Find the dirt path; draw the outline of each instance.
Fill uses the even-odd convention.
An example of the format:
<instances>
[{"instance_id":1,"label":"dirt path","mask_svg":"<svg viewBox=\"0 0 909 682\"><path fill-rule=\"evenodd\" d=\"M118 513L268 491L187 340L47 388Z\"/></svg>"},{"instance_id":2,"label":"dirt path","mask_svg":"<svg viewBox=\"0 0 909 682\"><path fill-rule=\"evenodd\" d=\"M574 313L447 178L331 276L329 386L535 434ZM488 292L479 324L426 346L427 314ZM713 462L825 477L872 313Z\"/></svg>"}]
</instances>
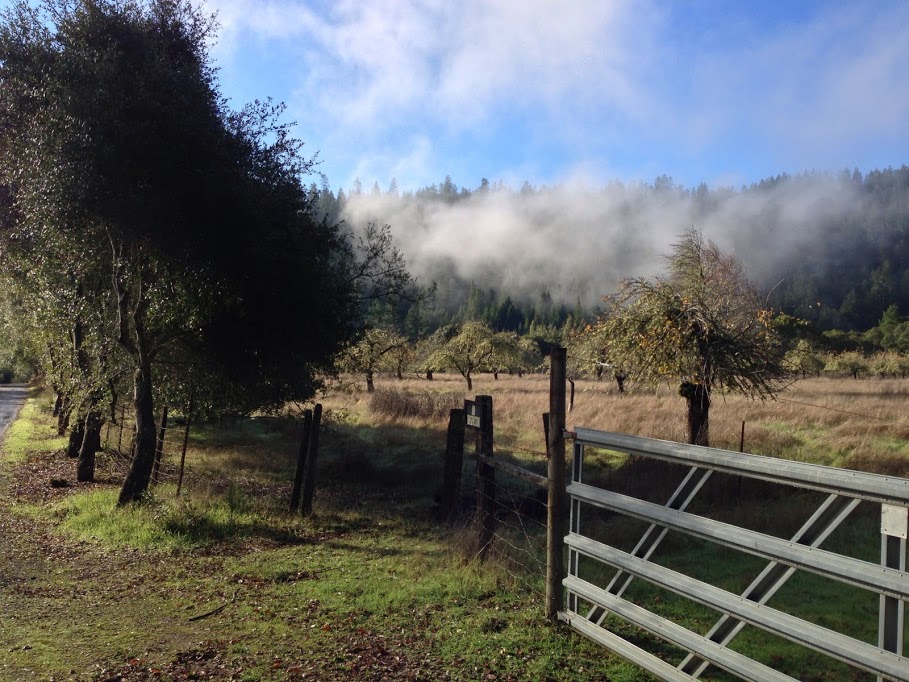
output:
<instances>
[{"instance_id":1,"label":"dirt path","mask_svg":"<svg viewBox=\"0 0 909 682\"><path fill-rule=\"evenodd\" d=\"M14 385L0 385L0 435L2 435L9 424L18 412L28 393L28 386L24 384Z\"/></svg>"}]
</instances>

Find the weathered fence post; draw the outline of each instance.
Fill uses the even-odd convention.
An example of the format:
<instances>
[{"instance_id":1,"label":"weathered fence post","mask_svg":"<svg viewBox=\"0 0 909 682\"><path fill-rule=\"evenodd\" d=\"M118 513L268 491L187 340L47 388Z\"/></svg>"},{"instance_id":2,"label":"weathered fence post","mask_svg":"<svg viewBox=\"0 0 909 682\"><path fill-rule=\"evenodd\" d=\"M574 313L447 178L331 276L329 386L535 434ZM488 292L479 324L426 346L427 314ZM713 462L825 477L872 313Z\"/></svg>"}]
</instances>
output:
<instances>
[{"instance_id":1,"label":"weathered fence post","mask_svg":"<svg viewBox=\"0 0 909 682\"><path fill-rule=\"evenodd\" d=\"M191 394L186 416L184 435L182 445L176 493L178 497L181 493L185 469L185 462L192 415L194 408L194 395Z\"/></svg>"},{"instance_id":2,"label":"weathered fence post","mask_svg":"<svg viewBox=\"0 0 909 682\"><path fill-rule=\"evenodd\" d=\"M163 456L164 441L167 427L168 413L168 408L166 405L162 411L159 433L156 445L155 455L152 474L152 483L157 485L159 481L161 463Z\"/></svg>"},{"instance_id":3,"label":"weathered fence post","mask_svg":"<svg viewBox=\"0 0 909 682\"><path fill-rule=\"evenodd\" d=\"M566 361L567 353L565 348L555 348L551 350L549 426L547 444L548 470L547 543L546 598L547 619L556 620L563 601L563 590L562 581L565 576L564 553L564 540L567 530L565 468L566 382Z\"/></svg>"},{"instance_id":4,"label":"weathered fence post","mask_svg":"<svg viewBox=\"0 0 909 682\"><path fill-rule=\"evenodd\" d=\"M303 413L301 435L296 468L291 497L290 506L290 511L293 512L299 511L304 477L305 465L309 447L313 417L313 411L307 408Z\"/></svg>"},{"instance_id":5,"label":"weathered fence post","mask_svg":"<svg viewBox=\"0 0 909 682\"><path fill-rule=\"evenodd\" d=\"M464 409L451 409L448 428L446 449L440 505L441 515L443 519L449 520L455 515L460 494L460 490L464 451L465 429L465 414Z\"/></svg>"},{"instance_id":6,"label":"weathered fence post","mask_svg":"<svg viewBox=\"0 0 909 682\"><path fill-rule=\"evenodd\" d=\"M476 402L479 409L480 419L480 427L477 442L477 520L479 528L479 555L484 561L492 544L496 526L495 506L496 502L496 493L495 470L493 466L483 461L484 457L492 458L494 445L493 426L493 404L491 396L476 396Z\"/></svg>"},{"instance_id":7,"label":"weathered fence post","mask_svg":"<svg viewBox=\"0 0 909 682\"><path fill-rule=\"evenodd\" d=\"M304 466L303 487L301 510L302 515L309 516L312 512L312 506L314 494L316 464L318 452L319 435L322 410L322 404L316 404L314 408L307 454Z\"/></svg>"}]
</instances>

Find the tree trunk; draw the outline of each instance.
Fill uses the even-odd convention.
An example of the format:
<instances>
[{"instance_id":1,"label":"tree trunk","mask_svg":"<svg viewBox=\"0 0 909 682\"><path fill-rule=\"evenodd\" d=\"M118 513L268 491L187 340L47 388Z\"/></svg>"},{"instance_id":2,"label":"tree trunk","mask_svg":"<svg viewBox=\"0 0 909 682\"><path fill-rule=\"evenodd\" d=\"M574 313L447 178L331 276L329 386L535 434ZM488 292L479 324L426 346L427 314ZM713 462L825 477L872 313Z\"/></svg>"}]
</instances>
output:
<instances>
[{"instance_id":1,"label":"tree trunk","mask_svg":"<svg viewBox=\"0 0 909 682\"><path fill-rule=\"evenodd\" d=\"M430 381L434 380L433 379L433 371L432 369L428 369L427 371L426 369L426 379Z\"/></svg>"},{"instance_id":2,"label":"tree trunk","mask_svg":"<svg viewBox=\"0 0 909 682\"><path fill-rule=\"evenodd\" d=\"M709 446L709 412L710 402L709 391L705 385L685 382L680 386L679 394L687 399L688 413L688 442L694 445Z\"/></svg>"},{"instance_id":3,"label":"tree trunk","mask_svg":"<svg viewBox=\"0 0 909 682\"><path fill-rule=\"evenodd\" d=\"M64 397L60 410L57 416L58 423L57 424L57 436L64 436L69 426L71 411L71 403Z\"/></svg>"},{"instance_id":4,"label":"tree trunk","mask_svg":"<svg viewBox=\"0 0 909 682\"><path fill-rule=\"evenodd\" d=\"M498 371L496 368L493 372L494 380L498 380Z\"/></svg>"},{"instance_id":5,"label":"tree trunk","mask_svg":"<svg viewBox=\"0 0 909 682\"><path fill-rule=\"evenodd\" d=\"M96 409L91 409L85 421L84 436L78 456L77 471L77 482L88 482L94 480L96 452L101 449L101 432L104 422L103 415Z\"/></svg>"},{"instance_id":6,"label":"tree trunk","mask_svg":"<svg viewBox=\"0 0 909 682\"><path fill-rule=\"evenodd\" d=\"M374 376L372 371L368 371L366 374L366 378L367 392L370 393L374 392L375 389L374 384Z\"/></svg>"},{"instance_id":7,"label":"tree trunk","mask_svg":"<svg viewBox=\"0 0 909 682\"><path fill-rule=\"evenodd\" d=\"M109 390L111 398L110 407L110 422L113 424L117 424L117 418L116 413L118 406L118 398L116 384L112 379L108 383Z\"/></svg>"},{"instance_id":8,"label":"tree trunk","mask_svg":"<svg viewBox=\"0 0 909 682\"><path fill-rule=\"evenodd\" d=\"M63 395L60 391L56 392L56 396L52 414L53 417L59 417L64 401Z\"/></svg>"},{"instance_id":9,"label":"tree trunk","mask_svg":"<svg viewBox=\"0 0 909 682\"><path fill-rule=\"evenodd\" d=\"M66 451L66 456L74 459L79 457L80 450L84 439L85 431L83 419L78 419L70 432L69 439Z\"/></svg>"},{"instance_id":10,"label":"tree trunk","mask_svg":"<svg viewBox=\"0 0 909 682\"><path fill-rule=\"evenodd\" d=\"M625 385L626 375L622 373L615 373L614 376L618 386L619 393L625 393Z\"/></svg>"},{"instance_id":11,"label":"tree trunk","mask_svg":"<svg viewBox=\"0 0 909 682\"><path fill-rule=\"evenodd\" d=\"M157 436L153 411L153 400L150 363L143 363L143 367L135 371L135 391L134 395L136 430L136 439L135 450L129 470L122 486L118 501L121 506L138 500L148 488L154 461Z\"/></svg>"},{"instance_id":12,"label":"tree trunk","mask_svg":"<svg viewBox=\"0 0 909 682\"><path fill-rule=\"evenodd\" d=\"M467 389L468 391L472 391L472 379L470 374L469 371L466 375L465 373L465 378L467 382Z\"/></svg>"}]
</instances>

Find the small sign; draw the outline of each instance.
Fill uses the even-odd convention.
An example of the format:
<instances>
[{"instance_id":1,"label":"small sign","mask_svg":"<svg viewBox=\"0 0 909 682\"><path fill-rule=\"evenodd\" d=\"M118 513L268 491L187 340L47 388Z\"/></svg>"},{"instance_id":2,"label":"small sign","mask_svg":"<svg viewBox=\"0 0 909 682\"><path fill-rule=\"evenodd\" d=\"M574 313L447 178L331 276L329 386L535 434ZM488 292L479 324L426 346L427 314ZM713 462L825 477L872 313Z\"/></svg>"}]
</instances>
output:
<instances>
[{"instance_id":1,"label":"small sign","mask_svg":"<svg viewBox=\"0 0 909 682\"><path fill-rule=\"evenodd\" d=\"M887 535L905 539L909 536L909 512L905 507L882 504L881 534Z\"/></svg>"},{"instance_id":2,"label":"small sign","mask_svg":"<svg viewBox=\"0 0 909 682\"><path fill-rule=\"evenodd\" d=\"M481 421L479 407L476 401L465 400L464 405L464 409L466 417L466 426L469 427L479 429L481 428Z\"/></svg>"}]
</instances>

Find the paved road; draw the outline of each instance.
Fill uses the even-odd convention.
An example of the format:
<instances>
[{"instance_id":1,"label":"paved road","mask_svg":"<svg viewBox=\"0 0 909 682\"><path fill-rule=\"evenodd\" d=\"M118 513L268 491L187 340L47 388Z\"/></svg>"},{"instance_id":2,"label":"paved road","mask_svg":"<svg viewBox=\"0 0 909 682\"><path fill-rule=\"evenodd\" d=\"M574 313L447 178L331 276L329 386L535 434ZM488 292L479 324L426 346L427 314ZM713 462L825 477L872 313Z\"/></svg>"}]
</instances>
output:
<instances>
[{"instance_id":1,"label":"paved road","mask_svg":"<svg viewBox=\"0 0 909 682\"><path fill-rule=\"evenodd\" d=\"M23 384L21 385L11 384L13 385L0 385L0 435L2 435L6 428L17 413L28 393L28 386Z\"/></svg>"}]
</instances>

